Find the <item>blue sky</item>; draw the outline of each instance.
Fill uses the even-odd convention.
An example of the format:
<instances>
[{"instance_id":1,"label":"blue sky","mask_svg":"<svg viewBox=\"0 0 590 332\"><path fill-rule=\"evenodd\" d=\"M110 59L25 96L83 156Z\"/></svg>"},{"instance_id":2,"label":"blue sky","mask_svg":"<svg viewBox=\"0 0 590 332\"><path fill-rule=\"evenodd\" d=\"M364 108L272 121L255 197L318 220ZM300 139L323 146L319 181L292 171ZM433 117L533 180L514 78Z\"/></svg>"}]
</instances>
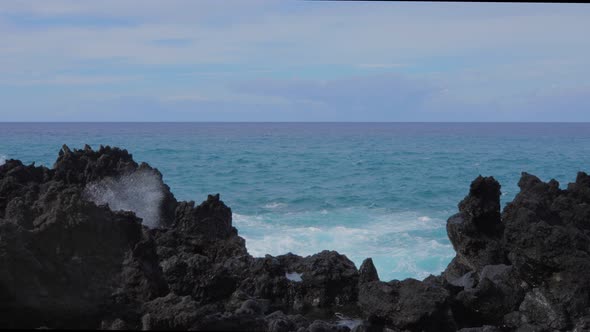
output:
<instances>
[{"instance_id":1,"label":"blue sky","mask_svg":"<svg viewBox=\"0 0 590 332\"><path fill-rule=\"evenodd\" d=\"M590 4L495 3L338 2L330 1L192 1L53 0L49 1L3 1L0 5L0 121L590 121Z\"/></svg>"}]
</instances>

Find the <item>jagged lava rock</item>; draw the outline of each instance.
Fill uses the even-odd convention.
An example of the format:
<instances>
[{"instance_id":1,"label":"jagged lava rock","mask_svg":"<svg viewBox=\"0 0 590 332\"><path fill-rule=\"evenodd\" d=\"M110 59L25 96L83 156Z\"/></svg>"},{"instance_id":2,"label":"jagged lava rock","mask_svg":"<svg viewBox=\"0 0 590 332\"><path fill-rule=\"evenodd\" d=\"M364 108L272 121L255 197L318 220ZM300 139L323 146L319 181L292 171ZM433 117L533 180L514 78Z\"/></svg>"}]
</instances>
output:
<instances>
[{"instance_id":1,"label":"jagged lava rock","mask_svg":"<svg viewBox=\"0 0 590 332\"><path fill-rule=\"evenodd\" d=\"M449 218L447 225L447 232L453 246L457 253L457 262L473 270L477 270L486 265L495 264L501 264L506 262L505 255L500 242L503 229L503 225L500 219L500 184L491 177L483 177L479 176L471 184L469 195L459 203L459 213Z\"/></svg>"},{"instance_id":2,"label":"jagged lava rock","mask_svg":"<svg viewBox=\"0 0 590 332\"><path fill-rule=\"evenodd\" d=\"M344 305L356 305L358 272L352 262L342 255L327 251L307 257L298 257L294 260L271 258L268 266L263 258L254 258L247 253L244 240L233 226L231 209L221 201L219 195L211 195L202 204L195 206L194 202L177 202L157 170L144 163L138 165L126 150L102 146L96 152L89 147L72 150L64 145L53 168L26 166L16 160L9 160L0 167L0 265L0 324L5 327L30 328L45 326L63 328L194 329L265 329L269 326L266 317L273 310L306 312L310 308L319 307L332 313ZM146 174L158 183L163 197L158 207L158 222L155 228L147 229L133 211L112 211L108 205L97 205L87 193L88 187L100 183L117 183L118 179L139 173ZM306 328L314 321L301 316L287 314L283 325L274 317L273 330L281 327ZM301 283L288 280L286 271L299 271L304 277ZM289 294L286 301L280 297Z\"/></svg>"},{"instance_id":3,"label":"jagged lava rock","mask_svg":"<svg viewBox=\"0 0 590 332\"><path fill-rule=\"evenodd\" d=\"M442 274L419 281L414 279L381 281L371 259L366 259L359 269L344 255L328 250L305 257L289 254L279 256L251 257L232 222L232 212L217 195L209 195L203 203L177 202L157 170L144 163L138 165L126 150L108 147L71 150L64 145L53 168L23 164L17 160L7 160L0 170L0 326L7 328L167 329L293 331L349 331L343 324L346 316L362 320L353 331L589 331L590 308L590 177L583 172L563 190L554 179L546 183L524 172L519 183L521 192L501 212L499 183L491 177L478 177L472 182L468 195L458 204L459 212L447 220L448 235L457 254ZM89 189L99 185L108 193L109 185L128 186L146 176L158 191L155 202L156 220L147 227L138 205L119 209L88 194Z\"/></svg>"},{"instance_id":4,"label":"jagged lava rock","mask_svg":"<svg viewBox=\"0 0 590 332\"><path fill-rule=\"evenodd\" d=\"M158 260L150 260L150 251L155 252L153 245L145 235L139 219L129 212L114 212L103 206L97 206L81 198L84 182L65 181L61 176L65 174L93 173L92 167L86 165L82 170L68 169L66 163L60 164L59 169L48 169L44 167L25 166L18 161L11 160L0 167L0 291L0 325L7 327L36 327L44 325L63 328L74 326L92 328L104 316L108 316L113 309L124 315L127 309L123 303L138 303L157 296L166 295L167 286L159 271ZM66 154L78 155L86 153L65 148L62 157ZM71 163L73 168L81 163Z\"/></svg>"}]
</instances>

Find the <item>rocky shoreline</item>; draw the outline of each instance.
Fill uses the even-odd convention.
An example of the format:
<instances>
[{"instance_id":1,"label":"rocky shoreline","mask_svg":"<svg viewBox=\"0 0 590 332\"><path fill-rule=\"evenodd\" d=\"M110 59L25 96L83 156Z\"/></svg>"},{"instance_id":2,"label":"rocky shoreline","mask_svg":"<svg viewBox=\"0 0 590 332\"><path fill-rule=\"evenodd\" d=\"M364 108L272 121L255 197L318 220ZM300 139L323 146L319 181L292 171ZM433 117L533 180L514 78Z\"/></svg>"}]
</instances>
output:
<instances>
[{"instance_id":1,"label":"rocky shoreline","mask_svg":"<svg viewBox=\"0 0 590 332\"><path fill-rule=\"evenodd\" d=\"M214 194L201 204L177 201L157 170L144 163L138 165L126 150L102 146L96 152L89 147L73 151L64 145L53 168L24 165L19 160L7 160L0 170L0 328L164 329L185 330L325 331L590 331L590 177L582 172L563 190L554 179L546 183L524 172L519 182L520 192L501 212L500 203L500 184L491 177L479 177L472 182L468 195L458 204L459 212L448 219L447 232L457 254L443 273L423 280L381 281L370 257L358 268L345 256L331 250L306 257L291 254L256 258L248 254L244 241L232 225L232 211ZM161 193L154 208L158 217L156 227L147 228L133 212L113 211L106 205L89 198L88 187L107 179L119 179L139 172L157 182Z\"/></svg>"}]
</instances>

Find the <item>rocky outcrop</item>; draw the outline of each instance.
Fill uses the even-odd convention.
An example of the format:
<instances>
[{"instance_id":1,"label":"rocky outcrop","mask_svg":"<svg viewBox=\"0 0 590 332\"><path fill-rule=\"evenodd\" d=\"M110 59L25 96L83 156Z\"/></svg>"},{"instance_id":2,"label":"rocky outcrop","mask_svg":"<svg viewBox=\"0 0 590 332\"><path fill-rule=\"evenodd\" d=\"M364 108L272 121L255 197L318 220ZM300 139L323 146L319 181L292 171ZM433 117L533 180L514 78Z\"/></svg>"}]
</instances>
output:
<instances>
[{"instance_id":1,"label":"rocky outcrop","mask_svg":"<svg viewBox=\"0 0 590 332\"><path fill-rule=\"evenodd\" d=\"M521 191L501 212L499 183L491 177L479 177L472 182L468 195L458 204L459 212L448 219L447 232L457 254L443 273L423 280L381 281L371 259L365 260L359 269L344 255L328 250L304 258L293 254L255 258L248 254L245 243L232 223L232 212L217 195L211 195L201 204L176 201L158 170L144 163L138 165L126 150L108 147L71 150L64 145L53 168L24 165L19 160L7 160L0 170L0 326L7 328L68 328L107 329L311 331L550 331L561 330L590 331L590 177L583 172L563 190L554 179L546 183L524 172L519 183ZM149 214L135 209L144 206L150 209Z\"/></svg>"},{"instance_id":2,"label":"rocky outcrop","mask_svg":"<svg viewBox=\"0 0 590 332\"><path fill-rule=\"evenodd\" d=\"M405 330L420 331L454 331L455 327L452 319L449 301L449 292L437 280L431 279L424 282L409 278L402 281L393 280L389 282L375 281L367 282L361 285L359 295L359 304L370 322L380 325L387 325Z\"/></svg>"},{"instance_id":3,"label":"rocky outcrop","mask_svg":"<svg viewBox=\"0 0 590 332\"><path fill-rule=\"evenodd\" d=\"M359 286L359 304L369 321L375 325L420 331L425 330L498 331L502 330L537 331L588 331L587 317L590 311L590 236L590 177L584 173L579 173L575 182L562 191L555 179L546 183L524 172L519 182L520 194L500 212L500 184L491 177L478 177L472 183L469 193L459 205L459 213L450 217L447 223L448 234L457 254L440 277L431 277L417 283L420 287L411 291L414 299L420 299L421 305L414 305L403 298L401 290L404 282L393 281L386 283L375 280L371 262L365 262L361 268L361 281L365 282ZM446 295L435 288L421 291L426 285L439 278ZM412 315L413 307L421 308L418 312L428 318L421 320L419 315ZM442 303L449 305L451 318L442 314L446 310ZM413 318L410 325L397 317ZM439 326L424 325L420 322L435 323Z\"/></svg>"},{"instance_id":4,"label":"rocky outcrop","mask_svg":"<svg viewBox=\"0 0 590 332\"><path fill-rule=\"evenodd\" d=\"M579 173L575 183L569 184L566 190L559 189L559 184L554 179L546 183L529 174L523 172L519 185L521 191L502 213L500 220L503 230L490 247L502 249L500 253L487 256L489 265L473 264L476 268L469 272L475 274L476 285L464 288L455 298L465 318L464 323L472 326L482 322L507 329L558 330L572 330L588 312L590 295L589 283L590 241L588 229L590 224L590 182L586 173ZM496 185L491 183L486 186L494 190ZM479 263L480 254L473 260ZM489 236L481 236L487 240Z\"/></svg>"},{"instance_id":5,"label":"rocky outcrop","mask_svg":"<svg viewBox=\"0 0 590 332\"><path fill-rule=\"evenodd\" d=\"M157 170L144 163L138 165L127 151L106 146L95 151L88 147L74 151L64 145L53 168L38 167L11 160L0 166L0 318L1 327L30 328L45 326L54 328L157 329L279 330L308 327L318 318L324 318L327 324L336 320L335 311L347 306L356 307L358 272L354 264L343 255L327 251L308 257L286 255L278 257L254 258L246 252L245 243L232 224L232 211L220 199L219 195L211 195L197 207L194 202L177 202ZM115 207L132 208L147 202L158 217L157 223L148 229L137 211L120 211ZM142 195L153 195L156 200L142 201ZM151 184L148 193L143 182Z\"/></svg>"}]
</instances>

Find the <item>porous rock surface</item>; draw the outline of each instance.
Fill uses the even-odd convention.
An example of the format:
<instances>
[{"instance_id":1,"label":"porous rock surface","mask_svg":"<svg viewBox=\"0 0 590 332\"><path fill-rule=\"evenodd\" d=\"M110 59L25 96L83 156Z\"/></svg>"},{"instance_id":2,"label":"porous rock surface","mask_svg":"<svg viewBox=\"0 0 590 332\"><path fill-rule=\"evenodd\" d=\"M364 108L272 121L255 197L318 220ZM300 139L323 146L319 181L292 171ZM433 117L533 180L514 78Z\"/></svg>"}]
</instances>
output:
<instances>
[{"instance_id":1,"label":"porous rock surface","mask_svg":"<svg viewBox=\"0 0 590 332\"><path fill-rule=\"evenodd\" d=\"M244 241L233 226L231 209L221 201L219 195L211 195L202 203L178 202L163 181L160 172L144 163L138 165L126 150L102 146L96 152L89 147L73 151L64 145L53 168L24 165L19 160L8 160L0 168L0 328L55 328L176 330L340 331L590 331L590 177L580 171L575 182L562 189L556 181L543 182L533 175L523 173L519 185L521 191L504 210L500 210L500 184L491 177L479 177L472 182L468 195L459 204L459 211L447 221L448 234L457 254L443 273L420 281L413 279L381 281L371 259L365 260L359 269L345 256L331 250L305 257L290 254L257 258L248 254ZM96 204L85 195L86 186L100 180L128 175L135 172L147 172L161 182L162 198L157 207L159 222L157 227L147 228L133 211L111 211L108 204Z\"/></svg>"}]
</instances>

